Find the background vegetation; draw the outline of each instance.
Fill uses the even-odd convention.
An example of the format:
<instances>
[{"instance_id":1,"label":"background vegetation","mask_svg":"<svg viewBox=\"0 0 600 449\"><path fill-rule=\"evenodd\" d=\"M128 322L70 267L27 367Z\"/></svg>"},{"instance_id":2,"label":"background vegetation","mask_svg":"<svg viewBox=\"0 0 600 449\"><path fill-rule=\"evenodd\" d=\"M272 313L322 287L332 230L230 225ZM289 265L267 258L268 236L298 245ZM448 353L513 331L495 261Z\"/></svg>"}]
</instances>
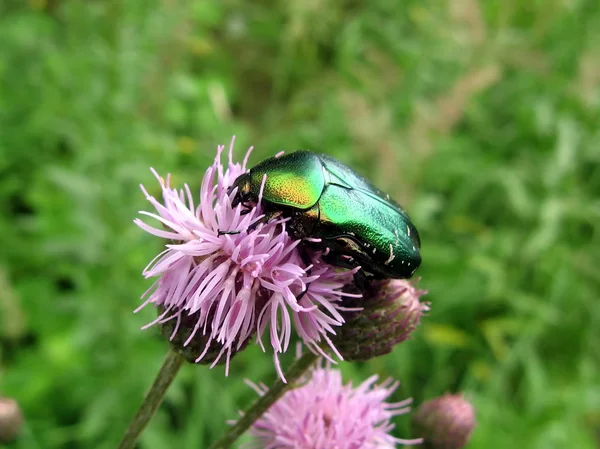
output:
<instances>
[{"instance_id":1,"label":"background vegetation","mask_svg":"<svg viewBox=\"0 0 600 449\"><path fill-rule=\"evenodd\" d=\"M477 407L479 424L469 448L595 448L600 430L600 270L600 116L600 3L593 0L368 0L292 0L284 1L200 0L124 0L118 1L4 0L0 12L0 394L18 398L27 416L27 429L13 448L114 448L162 360L167 346L154 329L139 331L153 316L151 309L132 315L147 285L139 273L161 246L131 223L138 210L148 208L137 184L142 183L157 191L149 166L174 174L176 182L198 183L217 146L237 134L237 155L255 144L254 163L283 149L307 148L328 152L356 168L407 206L422 235L424 261L420 286L429 290L432 311L413 339L388 356L363 364L342 364L348 379L362 380L374 372L403 381L397 399L413 396L417 402L450 391L465 391ZM205 448L255 396L241 379L268 382L275 377L271 358L253 346L235 359L228 379L221 368L185 367L140 443L142 449ZM409 437L408 418L400 417L396 435Z\"/></svg>"}]
</instances>

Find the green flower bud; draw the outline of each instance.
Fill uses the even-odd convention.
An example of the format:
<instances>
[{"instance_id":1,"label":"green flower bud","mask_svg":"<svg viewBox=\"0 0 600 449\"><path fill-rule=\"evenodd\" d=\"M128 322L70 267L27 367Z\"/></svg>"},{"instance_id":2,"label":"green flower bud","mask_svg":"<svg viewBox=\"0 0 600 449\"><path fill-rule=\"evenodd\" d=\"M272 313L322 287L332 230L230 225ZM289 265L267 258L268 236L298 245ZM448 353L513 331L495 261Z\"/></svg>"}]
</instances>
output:
<instances>
[{"instance_id":1,"label":"green flower bud","mask_svg":"<svg viewBox=\"0 0 600 449\"><path fill-rule=\"evenodd\" d=\"M17 437L23 424L23 416L20 407L14 399L0 397L0 443L9 443L15 440Z\"/></svg>"},{"instance_id":2,"label":"green flower bud","mask_svg":"<svg viewBox=\"0 0 600 449\"><path fill-rule=\"evenodd\" d=\"M162 335L168 338L172 349L184 358L189 362L205 365L220 365L224 364L228 365L231 358L246 347L250 339L250 337L245 340L241 345L235 344L224 351L223 345L209 336L210 330L208 328L206 334L200 329L194 330L198 322L198 318L199 312L191 315L182 312L179 316L179 320L173 319L165 322L160 325ZM191 339L188 336L193 335Z\"/></svg>"},{"instance_id":3,"label":"green flower bud","mask_svg":"<svg viewBox=\"0 0 600 449\"><path fill-rule=\"evenodd\" d=\"M420 405L413 416L413 423L414 431L424 438L423 447L427 449L461 449L465 447L475 426L475 411L472 405L461 395L447 394L438 398L427 401Z\"/></svg>"},{"instance_id":4,"label":"green flower bud","mask_svg":"<svg viewBox=\"0 0 600 449\"><path fill-rule=\"evenodd\" d=\"M355 300L351 307L362 307L361 311L345 314L346 323L342 326L334 340L334 344L346 361L364 361L391 352L394 346L406 340L419 324L422 314L429 309L428 304L420 302L418 298L427 292L416 289L408 280L390 279L381 281L372 282L363 294L362 298Z\"/></svg>"}]
</instances>

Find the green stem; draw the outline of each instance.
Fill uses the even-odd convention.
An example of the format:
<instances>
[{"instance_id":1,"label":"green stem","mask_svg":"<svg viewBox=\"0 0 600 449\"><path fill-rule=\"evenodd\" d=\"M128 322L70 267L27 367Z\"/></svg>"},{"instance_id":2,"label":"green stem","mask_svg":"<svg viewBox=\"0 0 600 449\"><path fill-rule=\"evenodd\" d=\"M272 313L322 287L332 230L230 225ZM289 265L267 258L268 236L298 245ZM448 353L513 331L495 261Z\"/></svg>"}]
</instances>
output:
<instances>
[{"instance_id":1,"label":"green stem","mask_svg":"<svg viewBox=\"0 0 600 449\"><path fill-rule=\"evenodd\" d=\"M288 383L283 383L279 378L274 384L264 395L260 397L228 431L217 441L208 449L225 449L230 448L233 443L288 390L293 388L294 384L319 357L308 350L293 364L285 374Z\"/></svg>"},{"instance_id":2,"label":"green stem","mask_svg":"<svg viewBox=\"0 0 600 449\"><path fill-rule=\"evenodd\" d=\"M145 397L143 402L126 431L124 436L117 449L133 449L139 436L147 425L161 403L168 388L171 384L182 365L185 359L178 354L170 350L166 357L154 382Z\"/></svg>"}]
</instances>

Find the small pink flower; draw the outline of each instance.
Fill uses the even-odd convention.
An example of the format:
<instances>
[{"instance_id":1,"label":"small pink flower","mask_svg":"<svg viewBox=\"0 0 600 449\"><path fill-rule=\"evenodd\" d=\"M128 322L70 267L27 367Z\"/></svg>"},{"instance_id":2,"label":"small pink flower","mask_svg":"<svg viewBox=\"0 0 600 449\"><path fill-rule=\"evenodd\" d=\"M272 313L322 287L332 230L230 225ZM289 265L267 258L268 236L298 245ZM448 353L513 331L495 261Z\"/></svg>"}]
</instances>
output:
<instances>
[{"instance_id":1,"label":"small pink flower","mask_svg":"<svg viewBox=\"0 0 600 449\"><path fill-rule=\"evenodd\" d=\"M227 191L238 176L245 172L250 149L242 164L234 163L232 157L234 139L231 140L227 168L220 162L224 146L219 146L214 163L207 170L202 181L197 204L187 183L180 190L170 187L170 175L164 180L152 169L162 188L162 202L149 195L145 188L140 187L157 213L139 212L157 220L162 226L154 227L139 219L134 222L148 233L167 240L166 247L142 272L146 278L158 278L142 298L148 298L140 308L152 303L163 311L157 319L144 327L176 320L171 339L189 322L188 316L198 317L192 329L186 329L186 347L199 333L208 342L195 361L200 362L209 350L219 349L213 366L225 355L227 372L230 358L257 332L259 342L265 350L262 338L267 329L278 372L283 378L277 355L288 350L293 328L309 348L323 354L320 344L324 341L337 353L328 335L344 322L340 303L343 296L351 296L341 291L342 287L352 280L352 272L341 272L313 257L313 265L306 268L298 251L299 240L292 240L286 232L286 220L277 220L251 227L262 215L260 205L243 214L243 205L232 207L233 192Z\"/></svg>"},{"instance_id":2,"label":"small pink flower","mask_svg":"<svg viewBox=\"0 0 600 449\"><path fill-rule=\"evenodd\" d=\"M406 440L393 437L390 432L394 427L390 420L395 416L407 413L411 399L396 403L385 402L396 389L399 383L390 379L376 386L377 376L372 376L356 388L349 384L343 385L341 371L320 365L311 370L304 380L304 385L288 392L257 420L250 431L254 438L247 448L264 449L388 449L395 448L397 444L409 445L420 444L422 439ZM261 397L268 391L267 387L250 384Z\"/></svg>"}]
</instances>

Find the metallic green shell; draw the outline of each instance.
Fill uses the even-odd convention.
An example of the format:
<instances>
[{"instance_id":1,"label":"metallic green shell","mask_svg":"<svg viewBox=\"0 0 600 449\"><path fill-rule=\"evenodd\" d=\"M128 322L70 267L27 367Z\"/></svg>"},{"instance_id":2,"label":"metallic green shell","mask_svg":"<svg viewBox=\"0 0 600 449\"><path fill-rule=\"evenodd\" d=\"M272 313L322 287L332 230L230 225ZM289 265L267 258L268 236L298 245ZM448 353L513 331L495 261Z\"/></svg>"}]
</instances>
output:
<instances>
[{"instance_id":1,"label":"metallic green shell","mask_svg":"<svg viewBox=\"0 0 600 449\"><path fill-rule=\"evenodd\" d=\"M251 183L250 191L259 192L265 173L267 177L263 193L263 201L273 204L301 209L308 209L318 202L325 186L325 179L323 171L323 166L318 156L311 152L298 151L279 158L270 158L254 166L250 171Z\"/></svg>"},{"instance_id":2,"label":"metallic green shell","mask_svg":"<svg viewBox=\"0 0 600 449\"><path fill-rule=\"evenodd\" d=\"M348 189L335 184L329 184L321 196L319 203L320 214L318 222L311 235L333 242L332 250L347 254L355 258L359 264L369 264L364 268L368 271L373 270L387 277L410 277L419 266L421 261L419 236L417 230L405 214L399 213L397 209L375 195L371 195L359 189Z\"/></svg>"},{"instance_id":3,"label":"metallic green shell","mask_svg":"<svg viewBox=\"0 0 600 449\"><path fill-rule=\"evenodd\" d=\"M253 167L248 174L243 175L235 181L241 191L240 195L257 199L264 176L267 175L262 198L264 207L271 212L281 213L291 218L288 229L296 238L309 237L321 239L322 246L330 248L333 262L347 266L361 265L363 269L380 277L397 278L409 278L421 264L419 235L407 214L401 206L347 166L327 155L318 155L309 151L298 151L276 158L270 158Z\"/></svg>"}]
</instances>

